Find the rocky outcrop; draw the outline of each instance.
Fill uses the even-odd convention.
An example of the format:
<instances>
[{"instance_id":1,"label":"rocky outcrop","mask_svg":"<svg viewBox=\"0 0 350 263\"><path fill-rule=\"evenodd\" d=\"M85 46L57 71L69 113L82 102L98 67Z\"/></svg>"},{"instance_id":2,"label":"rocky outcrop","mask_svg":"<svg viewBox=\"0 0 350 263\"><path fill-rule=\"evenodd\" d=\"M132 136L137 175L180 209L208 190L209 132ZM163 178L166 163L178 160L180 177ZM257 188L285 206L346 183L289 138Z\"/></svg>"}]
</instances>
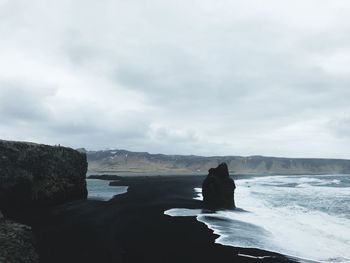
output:
<instances>
[{"instance_id":1,"label":"rocky outcrop","mask_svg":"<svg viewBox=\"0 0 350 263\"><path fill-rule=\"evenodd\" d=\"M35 240L30 227L25 225L13 222L14 221L5 220L0 211L0 262L23 263L34 263L38 262L38 256L35 250Z\"/></svg>"},{"instance_id":2,"label":"rocky outcrop","mask_svg":"<svg viewBox=\"0 0 350 263\"><path fill-rule=\"evenodd\" d=\"M69 200L84 199L87 197L86 179L87 165L86 154L64 147L21 142L6 141L0 140L0 207L3 211L20 209L25 206L45 206L59 204ZM38 262L38 257L35 250L35 240L30 227L5 219L0 210L0 262L23 263L34 263Z\"/></svg>"},{"instance_id":3,"label":"rocky outcrop","mask_svg":"<svg viewBox=\"0 0 350 263\"><path fill-rule=\"evenodd\" d=\"M103 175L92 175L88 176L88 179L92 179L107 180L118 180L122 179L122 177L117 175L101 174Z\"/></svg>"},{"instance_id":4,"label":"rocky outcrop","mask_svg":"<svg viewBox=\"0 0 350 263\"><path fill-rule=\"evenodd\" d=\"M87 164L86 155L69 148L57 146L51 146L31 143L7 141L0 140L0 208L11 208L25 206L41 206L58 204L69 200L84 199L87 197L86 178Z\"/></svg>"},{"instance_id":5,"label":"rocky outcrop","mask_svg":"<svg viewBox=\"0 0 350 263\"><path fill-rule=\"evenodd\" d=\"M203 182L202 190L204 205L209 208L235 208L234 195L234 191L236 187L233 179L230 178L227 163L221 163L217 168L213 168L209 169L209 173Z\"/></svg>"}]
</instances>

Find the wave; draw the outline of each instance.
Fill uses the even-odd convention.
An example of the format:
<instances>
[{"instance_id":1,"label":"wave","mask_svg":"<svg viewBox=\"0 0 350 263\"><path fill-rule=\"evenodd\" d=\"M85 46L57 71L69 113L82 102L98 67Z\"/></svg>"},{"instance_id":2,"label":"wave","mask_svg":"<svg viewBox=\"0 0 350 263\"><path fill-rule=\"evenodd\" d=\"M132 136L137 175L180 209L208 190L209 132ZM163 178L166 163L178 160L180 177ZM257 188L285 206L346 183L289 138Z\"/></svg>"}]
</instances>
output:
<instances>
[{"instance_id":1,"label":"wave","mask_svg":"<svg viewBox=\"0 0 350 263\"><path fill-rule=\"evenodd\" d=\"M305 261L309 260L319 262L350 262L350 187L339 187L344 178L325 177L275 176L268 176L249 179L236 180L237 187L235 197L237 206L241 208L235 211L229 210L219 211L215 213L206 213L206 211L195 211L167 210L166 214L174 216L185 215L196 216L199 221L204 223L220 236L215 242L225 245L241 247L252 247L276 252L295 257ZM201 198L200 188L196 188L197 199Z\"/></svg>"}]
</instances>

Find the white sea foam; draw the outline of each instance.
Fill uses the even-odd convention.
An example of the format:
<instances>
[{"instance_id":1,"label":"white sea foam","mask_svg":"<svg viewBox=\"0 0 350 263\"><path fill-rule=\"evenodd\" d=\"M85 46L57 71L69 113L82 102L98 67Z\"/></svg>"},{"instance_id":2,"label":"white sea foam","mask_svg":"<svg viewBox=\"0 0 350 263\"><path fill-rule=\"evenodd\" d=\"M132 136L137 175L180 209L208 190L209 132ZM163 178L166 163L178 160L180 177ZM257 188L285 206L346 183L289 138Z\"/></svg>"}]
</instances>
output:
<instances>
[{"instance_id":1,"label":"white sea foam","mask_svg":"<svg viewBox=\"0 0 350 263\"><path fill-rule=\"evenodd\" d=\"M185 216L196 216L201 213L202 213L202 210L200 209L181 209L173 208L175 209L170 209L164 212L165 215L174 216L180 216L178 217Z\"/></svg>"},{"instance_id":2,"label":"white sea foam","mask_svg":"<svg viewBox=\"0 0 350 263\"><path fill-rule=\"evenodd\" d=\"M319 262L350 262L350 187L344 183L344 187L339 187L341 180L337 178L319 176L315 177L285 176L269 176L236 181L237 188L235 193L236 205L242 209L234 210L220 211L214 214L208 214L197 211L197 219L206 224L216 233L220 235L216 242L227 245L242 247L253 247L277 252L303 259L313 260ZM177 216L181 214L181 210L176 210L176 213L169 213L169 215ZM182 211L188 215L192 215L196 212ZM195 189L196 192L200 198L200 189Z\"/></svg>"},{"instance_id":3,"label":"white sea foam","mask_svg":"<svg viewBox=\"0 0 350 263\"><path fill-rule=\"evenodd\" d=\"M203 200L202 191L202 189L200 188L194 188L195 191L197 195L194 199L201 200Z\"/></svg>"},{"instance_id":4,"label":"white sea foam","mask_svg":"<svg viewBox=\"0 0 350 263\"><path fill-rule=\"evenodd\" d=\"M128 188L127 186L109 186L109 181L97 179L87 179L88 199L93 200L107 201L111 199L116 195L126 193Z\"/></svg>"}]
</instances>

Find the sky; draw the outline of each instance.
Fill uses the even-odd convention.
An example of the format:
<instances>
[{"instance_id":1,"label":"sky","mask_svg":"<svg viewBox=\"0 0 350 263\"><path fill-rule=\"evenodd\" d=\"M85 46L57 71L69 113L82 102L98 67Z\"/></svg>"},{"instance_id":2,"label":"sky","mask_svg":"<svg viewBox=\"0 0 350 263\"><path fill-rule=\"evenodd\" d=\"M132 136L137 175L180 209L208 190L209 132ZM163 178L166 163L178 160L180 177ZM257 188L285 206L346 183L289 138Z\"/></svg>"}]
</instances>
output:
<instances>
[{"instance_id":1,"label":"sky","mask_svg":"<svg viewBox=\"0 0 350 263\"><path fill-rule=\"evenodd\" d=\"M346 0L160 0L76 0L72 1L62 0L0 0L0 139L28 141L49 144L59 144L75 148L84 147L90 151L108 148L171 154L222 155L257 155L295 157L350 158L350 2Z\"/></svg>"}]
</instances>

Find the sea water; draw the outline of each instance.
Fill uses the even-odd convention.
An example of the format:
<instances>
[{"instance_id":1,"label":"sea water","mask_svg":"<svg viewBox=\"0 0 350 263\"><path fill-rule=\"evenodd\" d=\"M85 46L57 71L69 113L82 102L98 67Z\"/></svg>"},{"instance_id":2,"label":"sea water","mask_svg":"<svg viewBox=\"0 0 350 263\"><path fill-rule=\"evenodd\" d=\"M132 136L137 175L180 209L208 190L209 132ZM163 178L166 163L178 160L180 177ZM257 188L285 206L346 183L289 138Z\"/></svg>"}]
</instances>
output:
<instances>
[{"instance_id":1,"label":"sea water","mask_svg":"<svg viewBox=\"0 0 350 263\"><path fill-rule=\"evenodd\" d=\"M331 262L350 262L350 175L331 175L309 176L265 176L236 180L237 187L235 192L236 210L226 210L209 213L200 210L178 209L171 209L164 213L173 216L197 216L198 220L204 223L220 236L215 242L230 246L258 248L281 253L298 258L302 261ZM201 189L197 187L198 199L202 199Z\"/></svg>"},{"instance_id":2,"label":"sea water","mask_svg":"<svg viewBox=\"0 0 350 263\"><path fill-rule=\"evenodd\" d=\"M109 186L109 181L97 179L87 179L88 199L93 200L107 201L111 199L116 195L126 193L128 188L127 186Z\"/></svg>"}]
</instances>

